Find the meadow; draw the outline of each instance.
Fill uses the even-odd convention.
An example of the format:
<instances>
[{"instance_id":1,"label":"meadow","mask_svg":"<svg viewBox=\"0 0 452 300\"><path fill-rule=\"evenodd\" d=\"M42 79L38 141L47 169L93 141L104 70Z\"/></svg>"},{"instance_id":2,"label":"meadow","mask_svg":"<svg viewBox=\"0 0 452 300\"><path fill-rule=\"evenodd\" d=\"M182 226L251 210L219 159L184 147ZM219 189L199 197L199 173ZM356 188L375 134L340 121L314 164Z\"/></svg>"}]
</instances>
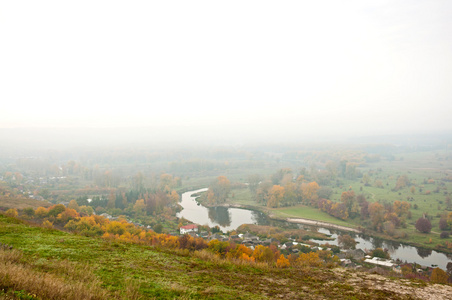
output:
<instances>
[{"instance_id":1,"label":"meadow","mask_svg":"<svg viewBox=\"0 0 452 300\"><path fill-rule=\"evenodd\" d=\"M13 249L0 248L0 299L196 299L272 299L279 298L304 299L331 299L345 297L349 299L410 299L424 295L445 295L452 294L452 287L441 285L436 285L415 281L385 278L381 276L340 269L317 268L281 269L264 264L240 264L221 259L207 251L195 252L167 250L144 245L86 237L52 229L47 229L16 219L0 215L0 239L3 244L11 245Z\"/></svg>"}]
</instances>

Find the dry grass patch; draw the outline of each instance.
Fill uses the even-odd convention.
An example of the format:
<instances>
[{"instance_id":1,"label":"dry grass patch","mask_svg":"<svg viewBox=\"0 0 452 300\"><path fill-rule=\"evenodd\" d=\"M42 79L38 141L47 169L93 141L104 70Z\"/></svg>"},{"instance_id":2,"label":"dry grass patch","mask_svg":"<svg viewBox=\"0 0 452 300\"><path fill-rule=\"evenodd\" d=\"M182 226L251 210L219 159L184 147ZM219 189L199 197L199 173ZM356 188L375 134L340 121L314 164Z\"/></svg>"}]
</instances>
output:
<instances>
[{"instance_id":1,"label":"dry grass patch","mask_svg":"<svg viewBox=\"0 0 452 300\"><path fill-rule=\"evenodd\" d=\"M69 299L73 300L92 299L105 299L109 298L108 293L100 287L100 282L94 277L83 275L81 274L87 270L81 270L73 271L76 267L67 263L63 263L59 266L60 274L65 266L68 266L67 275L71 272L79 275L73 275L74 279L69 276L72 280L66 280L54 274L34 270L33 266L20 262L22 256L19 251L0 250L0 289L6 290L25 291L29 294L33 295L37 298L48 299ZM76 280L75 278L81 279L85 278L87 280Z\"/></svg>"}]
</instances>

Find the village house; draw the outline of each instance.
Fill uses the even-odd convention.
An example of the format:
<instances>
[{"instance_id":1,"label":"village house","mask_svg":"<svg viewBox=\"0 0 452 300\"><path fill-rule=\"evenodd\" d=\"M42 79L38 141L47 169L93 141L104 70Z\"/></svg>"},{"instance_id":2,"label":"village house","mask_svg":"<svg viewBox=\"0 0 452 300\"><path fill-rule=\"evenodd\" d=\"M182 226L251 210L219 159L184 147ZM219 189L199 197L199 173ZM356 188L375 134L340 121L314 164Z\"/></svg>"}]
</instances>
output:
<instances>
[{"instance_id":1,"label":"village house","mask_svg":"<svg viewBox=\"0 0 452 300\"><path fill-rule=\"evenodd\" d=\"M190 224L185 226L180 227L180 233L181 235L192 232L197 233L198 231L198 225L194 224Z\"/></svg>"},{"instance_id":2,"label":"village house","mask_svg":"<svg viewBox=\"0 0 452 300\"><path fill-rule=\"evenodd\" d=\"M374 257L371 259L367 258L363 261L366 263L368 263L380 266L388 267L392 268L395 264L392 261L384 259L378 257Z\"/></svg>"}]
</instances>

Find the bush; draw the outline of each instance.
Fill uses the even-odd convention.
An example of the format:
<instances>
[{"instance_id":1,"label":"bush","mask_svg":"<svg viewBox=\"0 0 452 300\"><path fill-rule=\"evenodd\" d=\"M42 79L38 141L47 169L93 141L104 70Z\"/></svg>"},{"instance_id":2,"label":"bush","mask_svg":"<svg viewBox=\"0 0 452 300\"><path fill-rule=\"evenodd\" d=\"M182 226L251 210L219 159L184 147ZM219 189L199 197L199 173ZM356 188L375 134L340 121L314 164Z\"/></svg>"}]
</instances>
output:
<instances>
[{"instance_id":1,"label":"bush","mask_svg":"<svg viewBox=\"0 0 452 300\"><path fill-rule=\"evenodd\" d=\"M35 214L35 212L33 208L29 207L30 208L24 208L23 211L24 214L29 217L33 217Z\"/></svg>"},{"instance_id":2,"label":"bush","mask_svg":"<svg viewBox=\"0 0 452 300\"><path fill-rule=\"evenodd\" d=\"M377 248L373 250L371 254L372 257L377 257L387 259L391 258L390 257L390 255L385 251L381 248Z\"/></svg>"},{"instance_id":3,"label":"bush","mask_svg":"<svg viewBox=\"0 0 452 300\"><path fill-rule=\"evenodd\" d=\"M416 222L415 226L417 230L423 233L430 233L430 232L432 228L431 222L426 218L419 218Z\"/></svg>"},{"instance_id":4,"label":"bush","mask_svg":"<svg viewBox=\"0 0 452 300\"><path fill-rule=\"evenodd\" d=\"M57 204L49 208L48 212L48 216L50 216L57 217L58 215L66 210L66 208L65 206L61 204Z\"/></svg>"},{"instance_id":5,"label":"bush","mask_svg":"<svg viewBox=\"0 0 452 300\"><path fill-rule=\"evenodd\" d=\"M47 220L46 220L42 223L42 227L49 229L53 229L54 227L53 228L53 223Z\"/></svg>"},{"instance_id":6,"label":"bush","mask_svg":"<svg viewBox=\"0 0 452 300\"><path fill-rule=\"evenodd\" d=\"M430 280L435 283L442 283L444 284L448 282L448 278L449 278L448 274L446 272L439 268L436 268L432 271Z\"/></svg>"},{"instance_id":7,"label":"bush","mask_svg":"<svg viewBox=\"0 0 452 300\"><path fill-rule=\"evenodd\" d=\"M18 213L16 209L12 208L13 209L8 209L5 213L6 216L13 217L17 217L18 215Z\"/></svg>"},{"instance_id":8,"label":"bush","mask_svg":"<svg viewBox=\"0 0 452 300\"><path fill-rule=\"evenodd\" d=\"M443 231L442 233L441 231L440 238L444 238L443 239L445 238L449 238L449 232L445 231Z\"/></svg>"}]
</instances>

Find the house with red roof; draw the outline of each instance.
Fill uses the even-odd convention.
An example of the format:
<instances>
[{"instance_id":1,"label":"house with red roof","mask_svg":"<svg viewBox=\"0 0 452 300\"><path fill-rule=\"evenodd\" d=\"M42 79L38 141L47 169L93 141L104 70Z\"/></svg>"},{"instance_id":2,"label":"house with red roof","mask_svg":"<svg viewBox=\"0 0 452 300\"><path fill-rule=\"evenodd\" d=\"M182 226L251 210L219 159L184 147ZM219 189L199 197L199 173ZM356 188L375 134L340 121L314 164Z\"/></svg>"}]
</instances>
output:
<instances>
[{"instance_id":1,"label":"house with red roof","mask_svg":"<svg viewBox=\"0 0 452 300\"><path fill-rule=\"evenodd\" d=\"M184 234L188 233L193 232L197 233L198 231L198 225L194 224L190 224L185 226L180 227L180 234Z\"/></svg>"}]
</instances>

